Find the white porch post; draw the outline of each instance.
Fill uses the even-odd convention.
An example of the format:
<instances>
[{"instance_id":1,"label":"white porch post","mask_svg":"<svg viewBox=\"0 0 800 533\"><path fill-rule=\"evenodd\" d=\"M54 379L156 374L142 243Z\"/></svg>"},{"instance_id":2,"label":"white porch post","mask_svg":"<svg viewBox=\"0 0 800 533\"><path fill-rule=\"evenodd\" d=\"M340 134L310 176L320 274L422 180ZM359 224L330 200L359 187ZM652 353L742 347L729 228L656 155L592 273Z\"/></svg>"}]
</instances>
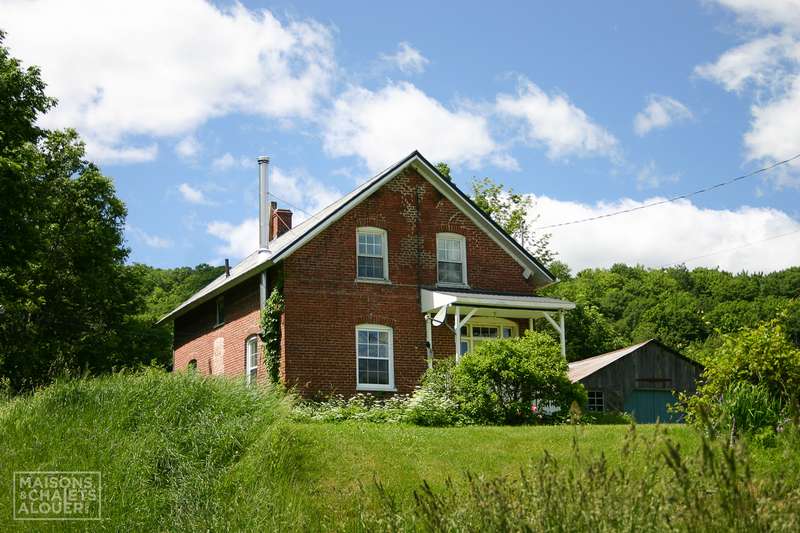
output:
<instances>
[{"instance_id":1,"label":"white porch post","mask_svg":"<svg viewBox=\"0 0 800 533\"><path fill-rule=\"evenodd\" d=\"M459 361L461 356L460 351L460 345L461 335L460 330L461 326L460 321L460 307L456 306L455 308L454 323L456 355L456 361Z\"/></svg>"},{"instance_id":2,"label":"white porch post","mask_svg":"<svg viewBox=\"0 0 800 533\"><path fill-rule=\"evenodd\" d=\"M430 314L431 313L427 313L425 318L426 324L426 330L427 352L427 359L428 367L430 370L433 366L433 355L432 332L432 326L431 322L432 318Z\"/></svg>"},{"instance_id":3,"label":"white porch post","mask_svg":"<svg viewBox=\"0 0 800 533\"><path fill-rule=\"evenodd\" d=\"M533 331L533 326L534 320L531 316L531 318L529 318L529 322L528 329L529 331Z\"/></svg>"},{"instance_id":4,"label":"white porch post","mask_svg":"<svg viewBox=\"0 0 800 533\"><path fill-rule=\"evenodd\" d=\"M563 310L559 312L559 322L557 323L547 311L543 312L543 316L550 324L559 334L560 340L561 355L566 359L565 331L564 322L564 314Z\"/></svg>"}]
</instances>

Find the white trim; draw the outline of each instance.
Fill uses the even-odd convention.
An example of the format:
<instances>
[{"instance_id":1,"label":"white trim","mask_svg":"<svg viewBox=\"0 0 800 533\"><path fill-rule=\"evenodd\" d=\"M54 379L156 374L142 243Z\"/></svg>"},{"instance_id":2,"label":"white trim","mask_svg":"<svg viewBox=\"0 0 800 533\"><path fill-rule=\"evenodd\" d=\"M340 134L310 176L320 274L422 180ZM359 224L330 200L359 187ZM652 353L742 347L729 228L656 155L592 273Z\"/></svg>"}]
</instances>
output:
<instances>
[{"instance_id":1,"label":"white trim","mask_svg":"<svg viewBox=\"0 0 800 533\"><path fill-rule=\"evenodd\" d=\"M256 381L258 378L259 356L258 336L252 335L245 339L245 381L249 386L251 383L251 371L256 370ZM255 365L251 365L251 354L250 350L251 342L254 346L255 356Z\"/></svg>"},{"instance_id":2,"label":"white trim","mask_svg":"<svg viewBox=\"0 0 800 533\"><path fill-rule=\"evenodd\" d=\"M508 296L468 292L448 292L444 290L431 290L422 288L420 292L421 312L437 312L442 306L457 304L466 307L483 307L519 309L524 309L534 311L557 310L570 310L575 308L575 303L563 300L531 296Z\"/></svg>"},{"instance_id":3,"label":"white trim","mask_svg":"<svg viewBox=\"0 0 800 533\"><path fill-rule=\"evenodd\" d=\"M364 226L356 228L356 282L391 283L389 279L388 262L388 257L389 253L388 246L388 233L384 228ZM358 260L361 255L359 252L359 237L361 234L381 235L382 245L383 272L384 276L379 278L365 277L358 276ZM378 257L366 255L363 257Z\"/></svg>"},{"instance_id":4,"label":"white trim","mask_svg":"<svg viewBox=\"0 0 800 533\"><path fill-rule=\"evenodd\" d=\"M469 326L466 324L466 320L462 320L457 331L459 332L459 352L461 342L466 342L468 345L466 353L474 349L475 340L479 338L479 342L490 339L483 337L474 337L472 328L489 327L497 328L498 332L498 339L511 338L515 338L519 337L519 325L514 321L499 317L475 317L470 320ZM503 328L511 328L510 337L503 337ZM467 331L466 336L460 333L460 326L467 326Z\"/></svg>"},{"instance_id":5,"label":"white trim","mask_svg":"<svg viewBox=\"0 0 800 533\"><path fill-rule=\"evenodd\" d=\"M195 299L197 293L158 320L157 324L175 318L211 299L215 296L240 283L273 264L286 258L344 216L384 185L412 166L440 193L450 201L523 268L522 274L526 269L532 272L539 288L549 285L557 281L521 250L521 246L495 227L483 212L470 203L439 176L438 171L425 161L419 153L412 153L399 163L372 178L372 180L348 194L353 196L325 215L322 222L314 226L280 249L271 252L278 257L275 261L266 254L253 254L257 259L257 264L248 267L242 272L237 272L223 283ZM321 212L311 217L318 217ZM238 264L233 270L237 270Z\"/></svg>"},{"instance_id":6,"label":"white trim","mask_svg":"<svg viewBox=\"0 0 800 533\"><path fill-rule=\"evenodd\" d=\"M355 328L355 349L356 363L355 367L356 381L356 389L360 391L396 391L394 377L393 329L391 327L378 324L358 324ZM359 361L362 357L359 356L358 349L359 340L358 335L360 331L375 331L388 333L388 384L361 384L359 381Z\"/></svg>"},{"instance_id":7,"label":"white trim","mask_svg":"<svg viewBox=\"0 0 800 533\"><path fill-rule=\"evenodd\" d=\"M437 275L437 286L448 287L459 287L461 288L468 287L467 269L467 262L466 239L463 235L454 233L444 232L436 233L436 253ZM462 283L446 282L439 281L439 248L440 240L451 240L458 241L460 248L461 259ZM448 263L453 263L453 261L442 261Z\"/></svg>"}]
</instances>

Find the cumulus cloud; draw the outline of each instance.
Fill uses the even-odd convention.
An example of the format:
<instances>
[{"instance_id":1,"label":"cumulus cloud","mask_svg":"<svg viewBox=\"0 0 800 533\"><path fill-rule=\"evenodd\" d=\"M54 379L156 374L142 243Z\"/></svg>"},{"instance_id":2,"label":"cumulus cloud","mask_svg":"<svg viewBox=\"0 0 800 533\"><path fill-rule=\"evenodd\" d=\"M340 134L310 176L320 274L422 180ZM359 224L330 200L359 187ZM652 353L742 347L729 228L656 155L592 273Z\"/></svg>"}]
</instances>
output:
<instances>
[{"instance_id":1,"label":"cumulus cloud","mask_svg":"<svg viewBox=\"0 0 800 533\"><path fill-rule=\"evenodd\" d=\"M416 49L406 42L399 43L397 52L393 54L382 54L381 59L383 62L398 69L402 72L408 74L422 73L429 61L420 51Z\"/></svg>"},{"instance_id":2,"label":"cumulus cloud","mask_svg":"<svg viewBox=\"0 0 800 533\"><path fill-rule=\"evenodd\" d=\"M449 109L410 83L392 83L377 91L373 91L360 87L352 87L337 98L324 125L323 137L325 151L331 156L355 156L361 159L371 171L376 171L418 149L434 161L444 160L454 165L466 164L471 167L479 167L484 159L497 154L499 147L490 133L487 118L478 113L461 108Z\"/></svg>"},{"instance_id":3,"label":"cumulus cloud","mask_svg":"<svg viewBox=\"0 0 800 533\"><path fill-rule=\"evenodd\" d=\"M313 20L293 20L283 23L267 10L251 10L238 3L222 8L202 0L146 0L115 2L96 0L68 3L57 0L12 0L3 4L3 25L12 53L28 64L40 65L49 93L59 99L59 105L42 120L46 127L76 127L86 139L90 158L126 162L150 160L158 153L154 145L131 146L131 137L151 137L155 143L161 137L184 135L211 118L237 112L280 118L313 116L320 100L328 95L335 66L331 30Z\"/></svg>"},{"instance_id":4,"label":"cumulus cloud","mask_svg":"<svg viewBox=\"0 0 800 533\"><path fill-rule=\"evenodd\" d=\"M173 243L170 239L156 235L150 234L140 228L126 223L126 229L128 233L144 244L149 247L162 249L171 247Z\"/></svg>"},{"instance_id":5,"label":"cumulus cloud","mask_svg":"<svg viewBox=\"0 0 800 533\"><path fill-rule=\"evenodd\" d=\"M659 267L686 261L687 266L719 267L729 271L773 271L800 264L800 238L789 236L747 246L752 243L793 231L800 231L800 223L781 210L769 208L742 207L735 210L722 210L702 208L687 200L682 200L652 208L585 223L544 230L552 233L551 246L574 271L591 267L608 267L615 263L640 264L651 267ZM533 227L586 218L635 207L663 199L657 197L639 201L629 199L591 204L558 200L544 196L533 196L540 219L532 222Z\"/></svg>"},{"instance_id":6,"label":"cumulus cloud","mask_svg":"<svg viewBox=\"0 0 800 533\"><path fill-rule=\"evenodd\" d=\"M280 207L288 208L293 211L293 224L296 225L342 196L338 190L300 171L285 171L278 167L273 167L270 173L270 189ZM246 256L255 251L258 245L258 219L254 217L245 219L238 223L223 221L213 221L206 226L206 232L224 242L216 248L216 252L224 256L238 259ZM257 197L253 204L257 207Z\"/></svg>"},{"instance_id":7,"label":"cumulus cloud","mask_svg":"<svg viewBox=\"0 0 800 533\"><path fill-rule=\"evenodd\" d=\"M718 0L719 4L731 10L742 24L750 30L746 42L723 53L714 63L699 66L694 70L697 74L717 83L727 90L742 93L748 88L752 89L751 126L742 139L748 159L766 163L785 159L796 154L800 142L800 3L796 0ZM770 175L776 187L790 186L800 187L800 163L795 163Z\"/></svg>"},{"instance_id":8,"label":"cumulus cloud","mask_svg":"<svg viewBox=\"0 0 800 533\"><path fill-rule=\"evenodd\" d=\"M193 187L187 183L181 183L178 188L179 191L184 200L192 204L205 205L210 205L212 202L207 198L202 190Z\"/></svg>"},{"instance_id":9,"label":"cumulus cloud","mask_svg":"<svg viewBox=\"0 0 800 533\"><path fill-rule=\"evenodd\" d=\"M697 66L694 70L695 74L720 84L728 91L739 92L750 82L757 86L766 86L779 82L786 73L781 67L782 59L791 53L794 44L792 38L787 35L769 35L750 41L726 51L715 62Z\"/></svg>"},{"instance_id":10,"label":"cumulus cloud","mask_svg":"<svg viewBox=\"0 0 800 533\"><path fill-rule=\"evenodd\" d=\"M192 135L188 135L180 140L175 146L175 153L182 158L190 159L198 155L202 147L199 141Z\"/></svg>"},{"instance_id":11,"label":"cumulus cloud","mask_svg":"<svg viewBox=\"0 0 800 533\"><path fill-rule=\"evenodd\" d=\"M647 104L645 108L634 117L634 130L639 136L643 136L654 129L666 128L673 123L689 119L693 116L690 110L682 103L670 97L661 95L650 95L647 100Z\"/></svg>"},{"instance_id":12,"label":"cumulus cloud","mask_svg":"<svg viewBox=\"0 0 800 533\"><path fill-rule=\"evenodd\" d=\"M522 79L516 95L500 94L496 100L496 111L502 116L521 120L523 124L523 134L528 143L546 146L548 158L559 159L571 156L601 156L616 157L618 142L616 138L604 128L592 121L584 111L572 103L566 95L562 94L549 95L531 81Z\"/></svg>"}]
</instances>

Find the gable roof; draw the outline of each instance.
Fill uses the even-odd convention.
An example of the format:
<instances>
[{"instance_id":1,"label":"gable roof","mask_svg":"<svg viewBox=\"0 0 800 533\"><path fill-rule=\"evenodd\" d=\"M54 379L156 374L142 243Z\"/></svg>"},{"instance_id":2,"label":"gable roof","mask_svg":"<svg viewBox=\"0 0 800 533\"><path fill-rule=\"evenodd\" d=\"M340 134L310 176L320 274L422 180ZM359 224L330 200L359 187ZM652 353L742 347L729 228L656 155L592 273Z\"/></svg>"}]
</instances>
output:
<instances>
[{"instance_id":1,"label":"gable roof","mask_svg":"<svg viewBox=\"0 0 800 533\"><path fill-rule=\"evenodd\" d=\"M315 237L373 193L408 167L412 166L440 192L451 201L525 269L526 275L533 275L540 288L556 281L555 277L546 267L487 215L464 193L450 180L445 177L416 150L404 158L371 178L352 191L268 243L268 250L257 250L232 268L228 277L224 273L160 319L158 323L175 318L259 273L289 256L296 250Z\"/></svg>"},{"instance_id":2,"label":"gable roof","mask_svg":"<svg viewBox=\"0 0 800 533\"><path fill-rule=\"evenodd\" d=\"M641 348L649 344L655 344L698 367L702 367L701 364L690 359L655 339L650 339L641 343L577 361L569 363L568 368L568 378L573 382L579 381L620 359L635 352Z\"/></svg>"}]
</instances>

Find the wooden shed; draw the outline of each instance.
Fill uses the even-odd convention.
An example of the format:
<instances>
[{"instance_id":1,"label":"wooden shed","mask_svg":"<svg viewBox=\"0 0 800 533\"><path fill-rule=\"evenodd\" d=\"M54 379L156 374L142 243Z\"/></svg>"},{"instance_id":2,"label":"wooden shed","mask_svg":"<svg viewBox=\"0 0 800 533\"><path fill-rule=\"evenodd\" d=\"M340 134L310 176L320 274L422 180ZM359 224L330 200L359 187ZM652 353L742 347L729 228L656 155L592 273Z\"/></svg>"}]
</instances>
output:
<instances>
[{"instance_id":1,"label":"wooden shed","mask_svg":"<svg viewBox=\"0 0 800 533\"><path fill-rule=\"evenodd\" d=\"M568 373L570 381L582 383L588 392L588 411L624 411L632 414L637 422L644 423L680 421L676 414L668 412L667 406L676 401L676 392L695 392L697 380L703 370L702 366L656 340L652 339L645 342L607 353L570 363Z\"/></svg>"}]
</instances>

